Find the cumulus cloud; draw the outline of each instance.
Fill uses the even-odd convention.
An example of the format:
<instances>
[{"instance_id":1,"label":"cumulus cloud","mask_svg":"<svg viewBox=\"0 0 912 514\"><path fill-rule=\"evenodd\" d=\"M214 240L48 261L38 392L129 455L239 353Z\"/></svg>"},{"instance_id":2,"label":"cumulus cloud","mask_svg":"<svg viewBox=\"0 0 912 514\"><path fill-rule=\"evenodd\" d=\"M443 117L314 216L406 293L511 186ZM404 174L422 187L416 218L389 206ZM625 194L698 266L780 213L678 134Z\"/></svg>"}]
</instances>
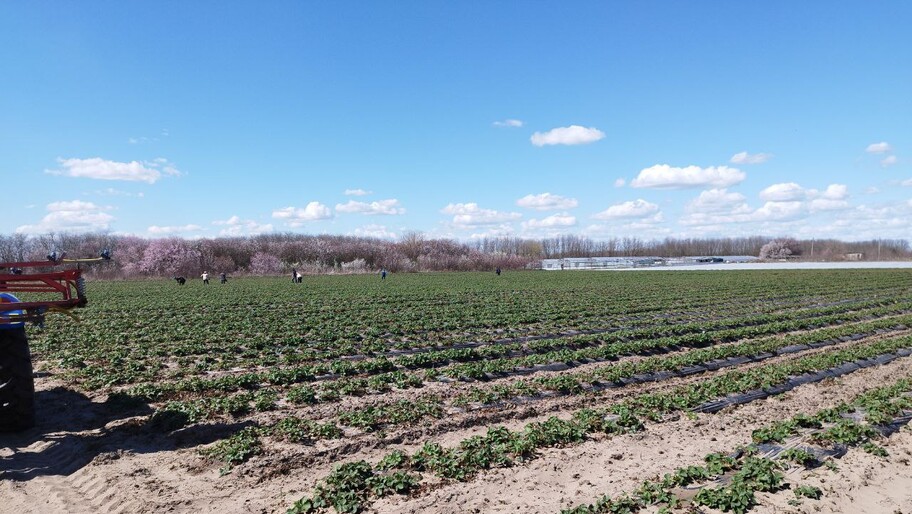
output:
<instances>
[{"instance_id":1,"label":"cumulus cloud","mask_svg":"<svg viewBox=\"0 0 912 514\"><path fill-rule=\"evenodd\" d=\"M811 214L819 212L845 210L851 208L848 201L849 194L847 186L843 184L831 184L824 190L806 189L795 183L781 183L772 185L760 192L760 198L765 201L764 205L756 209L750 208L743 195L722 189L716 189L704 191L686 207L687 214L678 220L681 225L716 229L721 233L728 233L722 226L737 223L744 227L751 223L760 223L758 230L776 229L778 227L769 223L789 222L805 218Z\"/></svg>"},{"instance_id":2,"label":"cumulus cloud","mask_svg":"<svg viewBox=\"0 0 912 514\"><path fill-rule=\"evenodd\" d=\"M593 219L606 220L628 218L644 218L659 214L659 205L651 203L642 199L633 200L613 205L605 210L593 215Z\"/></svg>"},{"instance_id":3,"label":"cumulus cloud","mask_svg":"<svg viewBox=\"0 0 912 514\"><path fill-rule=\"evenodd\" d=\"M726 189L709 189L701 192L699 196L690 202L687 206L687 211L693 213L719 213L742 214L750 211L744 195L736 192L730 192Z\"/></svg>"},{"instance_id":4,"label":"cumulus cloud","mask_svg":"<svg viewBox=\"0 0 912 514\"><path fill-rule=\"evenodd\" d=\"M234 215L226 220L219 220L211 222L215 225L225 227L218 232L220 236L236 237L261 234L273 232L273 224L262 224L252 220L243 220L238 216Z\"/></svg>"},{"instance_id":5,"label":"cumulus cloud","mask_svg":"<svg viewBox=\"0 0 912 514\"><path fill-rule=\"evenodd\" d=\"M765 201L790 201L802 199L806 196L805 190L797 183L792 182L786 183L773 184L760 192L759 197Z\"/></svg>"},{"instance_id":6,"label":"cumulus cloud","mask_svg":"<svg viewBox=\"0 0 912 514\"><path fill-rule=\"evenodd\" d=\"M381 239L397 239L397 234L388 230L385 226L376 224L369 224L355 229L352 233L352 235L363 237L369 237Z\"/></svg>"},{"instance_id":7,"label":"cumulus cloud","mask_svg":"<svg viewBox=\"0 0 912 514\"><path fill-rule=\"evenodd\" d=\"M343 193L347 196L363 196L372 194L374 192L366 190L358 188L359 189L346 189Z\"/></svg>"},{"instance_id":8,"label":"cumulus cloud","mask_svg":"<svg viewBox=\"0 0 912 514\"><path fill-rule=\"evenodd\" d=\"M578 204L577 200L573 198L569 198L558 195L551 194L546 192L541 194L535 195L530 194L516 201L516 205L526 208L536 210L561 210L575 208Z\"/></svg>"},{"instance_id":9,"label":"cumulus cloud","mask_svg":"<svg viewBox=\"0 0 912 514\"><path fill-rule=\"evenodd\" d=\"M352 200L344 204L338 204L334 207L337 212L350 213L360 213L366 215L400 215L405 213L405 209L399 206L397 199L387 199L368 203L364 202L359 202Z\"/></svg>"},{"instance_id":10,"label":"cumulus cloud","mask_svg":"<svg viewBox=\"0 0 912 514\"><path fill-rule=\"evenodd\" d=\"M894 155L889 155L880 161L881 166L885 168L893 165L897 163L898 162L898 158Z\"/></svg>"},{"instance_id":11,"label":"cumulus cloud","mask_svg":"<svg viewBox=\"0 0 912 514\"><path fill-rule=\"evenodd\" d=\"M804 216L804 206L802 201L768 201L761 207L754 212L752 216L752 221L781 221L797 219Z\"/></svg>"},{"instance_id":12,"label":"cumulus cloud","mask_svg":"<svg viewBox=\"0 0 912 514\"><path fill-rule=\"evenodd\" d=\"M641 170L638 175L630 184L633 188L650 188L673 189L700 187L706 187L725 188L740 183L746 178L746 174L738 169L725 166L703 168L691 165L683 168L670 166L666 164L660 164Z\"/></svg>"},{"instance_id":13,"label":"cumulus cloud","mask_svg":"<svg viewBox=\"0 0 912 514\"><path fill-rule=\"evenodd\" d=\"M453 216L452 223L457 226L462 227L469 227L500 224L520 219L523 215L513 212L505 212L482 208L476 203L458 203L454 204L450 204L443 208L440 212Z\"/></svg>"},{"instance_id":14,"label":"cumulus cloud","mask_svg":"<svg viewBox=\"0 0 912 514\"><path fill-rule=\"evenodd\" d=\"M496 121L492 124L497 127L504 127L515 128L522 127L524 123L520 120L516 119L504 119L506 120Z\"/></svg>"},{"instance_id":15,"label":"cumulus cloud","mask_svg":"<svg viewBox=\"0 0 912 514\"><path fill-rule=\"evenodd\" d=\"M573 125L566 127L558 127L546 132L535 132L530 139L533 145L537 146L556 145L578 145L591 143L602 139L606 136L603 132L593 127L588 128L577 125Z\"/></svg>"},{"instance_id":16,"label":"cumulus cloud","mask_svg":"<svg viewBox=\"0 0 912 514\"><path fill-rule=\"evenodd\" d=\"M111 222L116 218L106 212L107 208L100 207L90 202L76 200L53 202L46 206L47 213L39 223L32 225L23 225L16 228L16 233L33 234L39 234L51 232L88 232L108 230Z\"/></svg>"},{"instance_id":17,"label":"cumulus cloud","mask_svg":"<svg viewBox=\"0 0 912 514\"><path fill-rule=\"evenodd\" d=\"M881 142L877 143L873 143L868 145L865 150L867 153L880 154L886 153L892 151L891 145L886 142Z\"/></svg>"},{"instance_id":18,"label":"cumulus cloud","mask_svg":"<svg viewBox=\"0 0 912 514\"><path fill-rule=\"evenodd\" d=\"M137 161L125 162L112 161L96 157L87 159L71 158L67 159L57 158L61 168L54 170L45 170L46 173L53 175L104 180L140 181L152 184L161 179L165 175L178 176L182 173L171 163L163 158L157 158L150 162L141 162Z\"/></svg>"},{"instance_id":19,"label":"cumulus cloud","mask_svg":"<svg viewBox=\"0 0 912 514\"><path fill-rule=\"evenodd\" d=\"M147 228L148 233L156 236L169 235L174 235L197 232L204 230L201 226L193 224L189 224L181 226L162 226L152 225Z\"/></svg>"},{"instance_id":20,"label":"cumulus cloud","mask_svg":"<svg viewBox=\"0 0 912 514\"><path fill-rule=\"evenodd\" d=\"M774 155L767 153L748 154L750 153L745 151L734 154L729 161L735 164L759 164L767 162Z\"/></svg>"},{"instance_id":21,"label":"cumulus cloud","mask_svg":"<svg viewBox=\"0 0 912 514\"><path fill-rule=\"evenodd\" d=\"M566 213L559 213L540 219L531 219L523 223L524 228L531 229L545 229L575 226L577 222L576 217Z\"/></svg>"},{"instance_id":22,"label":"cumulus cloud","mask_svg":"<svg viewBox=\"0 0 912 514\"><path fill-rule=\"evenodd\" d=\"M302 208L290 207L274 210L271 217L284 220L290 227L299 227L307 222L323 220L329 219L333 217L332 209L316 201L308 202L306 207Z\"/></svg>"}]
</instances>

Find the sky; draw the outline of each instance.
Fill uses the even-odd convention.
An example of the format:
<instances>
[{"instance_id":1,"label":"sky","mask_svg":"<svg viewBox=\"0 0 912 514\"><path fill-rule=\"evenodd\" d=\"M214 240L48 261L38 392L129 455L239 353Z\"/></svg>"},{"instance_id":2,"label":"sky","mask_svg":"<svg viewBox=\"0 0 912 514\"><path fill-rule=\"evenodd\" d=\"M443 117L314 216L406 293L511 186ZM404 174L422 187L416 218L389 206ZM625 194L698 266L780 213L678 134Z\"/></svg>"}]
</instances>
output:
<instances>
[{"instance_id":1,"label":"sky","mask_svg":"<svg viewBox=\"0 0 912 514\"><path fill-rule=\"evenodd\" d=\"M91 232L191 238L283 233L359 235L395 239L412 232L461 240L498 236L537 238L573 233L600 240L616 237L730 237L761 235L852 240L912 237L912 1L680 2L411 1L343 2L276 1L47 2L0 2L0 175L4 210L0 233Z\"/></svg>"}]
</instances>

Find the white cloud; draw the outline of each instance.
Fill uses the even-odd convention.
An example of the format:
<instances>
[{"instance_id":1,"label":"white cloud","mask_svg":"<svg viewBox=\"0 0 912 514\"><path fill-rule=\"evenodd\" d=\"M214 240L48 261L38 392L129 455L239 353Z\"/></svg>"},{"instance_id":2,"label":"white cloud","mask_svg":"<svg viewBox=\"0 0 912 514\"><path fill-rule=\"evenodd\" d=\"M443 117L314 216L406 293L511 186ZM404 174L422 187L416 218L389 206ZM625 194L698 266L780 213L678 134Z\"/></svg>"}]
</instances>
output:
<instances>
[{"instance_id":1,"label":"white cloud","mask_svg":"<svg viewBox=\"0 0 912 514\"><path fill-rule=\"evenodd\" d=\"M730 162L736 164L759 164L767 162L774 155L767 153L748 154L750 153L744 151L736 154L731 157Z\"/></svg>"},{"instance_id":2,"label":"white cloud","mask_svg":"<svg viewBox=\"0 0 912 514\"><path fill-rule=\"evenodd\" d=\"M576 217L573 216L567 213L559 213L540 219L531 219L523 223L523 227L529 229L538 229L549 228L568 227L575 226L577 222Z\"/></svg>"},{"instance_id":3,"label":"white cloud","mask_svg":"<svg viewBox=\"0 0 912 514\"><path fill-rule=\"evenodd\" d=\"M492 122L494 126L501 127L517 128L523 126L523 121L516 119L504 119L506 120Z\"/></svg>"},{"instance_id":4,"label":"white cloud","mask_svg":"<svg viewBox=\"0 0 912 514\"><path fill-rule=\"evenodd\" d=\"M820 193L820 197L825 199L836 200L842 200L848 198L848 189L846 185L842 184L830 184L827 188L823 193Z\"/></svg>"},{"instance_id":5,"label":"white cloud","mask_svg":"<svg viewBox=\"0 0 912 514\"><path fill-rule=\"evenodd\" d=\"M388 230L385 226L376 224L369 224L355 229L352 233L352 235L362 237L367 237L383 239L396 239L397 234Z\"/></svg>"},{"instance_id":6,"label":"white cloud","mask_svg":"<svg viewBox=\"0 0 912 514\"><path fill-rule=\"evenodd\" d=\"M759 193L759 197L763 200L776 202L791 201L802 199L806 196L806 191L797 183L792 182L784 183L774 184L766 188Z\"/></svg>"},{"instance_id":7,"label":"white cloud","mask_svg":"<svg viewBox=\"0 0 912 514\"><path fill-rule=\"evenodd\" d=\"M693 213L714 213L743 214L750 211L744 195L736 192L730 192L725 189L709 189L701 192L699 196L690 202L687 206L687 211Z\"/></svg>"},{"instance_id":8,"label":"white cloud","mask_svg":"<svg viewBox=\"0 0 912 514\"><path fill-rule=\"evenodd\" d=\"M620 188L625 186L627 181L623 178L619 178L614 181L614 187L616 188Z\"/></svg>"},{"instance_id":9,"label":"white cloud","mask_svg":"<svg viewBox=\"0 0 912 514\"><path fill-rule=\"evenodd\" d=\"M374 192L366 190L358 188L359 189L346 189L343 193L347 196L363 196L372 194Z\"/></svg>"},{"instance_id":10,"label":"white cloud","mask_svg":"<svg viewBox=\"0 0 912 514\"><path fill-rule=\"evenodd\" d=\"M54 175L105 180L141 181L153 184L164 175L180 176L181 172L164 158L158 158L151 162L140 162L136 161L126 162L111 161L98 158L81 159L75 158L65 159L57 158L63 169L51 170L45 170L46 173Z\"/></svg>"},{"instance_id":11,"label":"white cloud","mask_svg":"<svg viewBox=\"0 0 912 514\"><path fill-rule=\"evenodd\" d=\"M799 201L767 201L765 204L754 212L751 217L753 221L781 221L798 219L805 215L803 202Z\"/></svg>"},{"instance_id":12,"label":"white cloud","mask_svg":"<svg viewBox=\"0 0 912 514\"><path fill-rule=\"evenodd\" d=\"M900 184L901 186L908 187L912 186L912 178L904 180Z\"/></svg>"},{"instance_id":13,"label":"white cloud","mask_svg":"<svg viewBox=\"0 0 912 514\"><path fill-rule=\"evenodd\" d=\"M201 226L193 224L188 224L183 226L162 226L152 225L147 228L147 233L154 235L171 235L198 232L204 230Z\"/></svg>"},{"instance_id":14,"label":"white cloud","mask_svg":"<svg viewBox=\"0 0 912 514\"><path fill-rule=\"evenodd\" d=\"M875 186L871 186L865 189L865 194L875 194L880 193L880 189Z\"/></svg>"},{"instance_id":15,"label":"white cloud","mask_svg":"<svg viewBox=\"0 0 912 514\"><path fill-rule=\"evenodd\" d=\"M39 234L51 232L91 232L108 230L110 224L115 218L106 212L107 208L99 207L93 203L75 200L49 203L46 207L48 214L38 223L34 225L23 225L16 228L16 233Z\"/></svg>"},{"instance_id":16,"label":"white cloud","mask_svg":"<svg viewBox=\"0 0 912 514\"><path fill-rule=\"evenodd\" d=\"M535 132L530 139L533 145L541 147L547 145L578 145L591 143L602 139L606 136L603 132L593 127L588 128L577 125L573 125L566 127L558 127L546 132Z\"/></svg>"},{"instance_id":17,"label":"white cloud","mask_svg":"<svg viewBox=\"0 0 912 514\"><path fill-rule=\"evenodd\" d=\"M440 211L445 214L453 215L452 223L457 226L462 227L469 227L500 224L522 218L521 214L513 212L503 212L479 207L476 203L458 203L454 204L449 204Z\"/></svg>"},{"instance_id":18,"label":"white cloud","mask_svg":"<svg viewBox=\"0 0 912 514\"><path fill-rule=\"evenodd\" d=\"M540 210L561 210L575 208L578 204L577 200L573 198L569 198L558 195L551 194L546 192L541 194L535 195L530 194L516 201L516 205L529 209Z\"/></svg>"},{"instance_id":19,"label":"white cloud","mask_svg":"<svg viewBox=\"0 0 912 514\"><path fill-rule=\"evenodd\" d=\"M261 224L252 220L243 220L238 216L235 215L226 220L217 220L212 222L212 224L226 227L219 231L219 236L238 237L243 236L254 235L273 232L273 224Z\"/></svg>"},{"instance_id":20,"label":"white cloud","mask_svg":"<svg viewBox=\"0 0 912 514\"><path fill-rule=\"evenodd\" d=\"M821 197L811 200L809 204L809 207L812 212L823 211L843 210L849 208L849 204L846 200Z\"/></svg>"},{"instance_id":21,"label":"white cloud","mask_svg":"<svg viewBox=\"0 0 912 514\"><path fill-rule=\"evenodd\" d=\"M702 168L693 165L682 168L662 164L641 170L638 175L630 184L633 188L652 188L673 189L697 187L708 187L723 188L740 183L746 178L746 174L738 169L725 166Z\"/></svg>"},{"instance_id":22,"label":"white cloud","mask_svg":"<svg viewBox=\"0 0 912 514\"><path fill-rule=\"evenodd\" d=\"M286 220L287 224L292 227L301 227L305 222L324 220L332 218L333 214L330 208L316 201L308 202L306 207L302 208L290 207L274 210L271 217Z\"/></svg>"},{"instance_id":23,"label":"white cloud","mask_svg":"<svg viewBox=\"0 0 912 514\"><path fill-rule=\"evenodd\" d=\"M895 164L898 162L898 158L894 155L889 155L880 161L881 166L886 168Z\"/></svg>"},{"instance_id":24,"label":"white cloud","mask_svg":"<svg viewBox=\"0 0 912 514\"><path fill-rule=\"evenodd\" d=\"M886 153L892 151L892 147L886 142L881 142L877 143L873 143L867 146L865 151L868 153L879 154Z\"/></svg>"},{"instance_id":25,"label":"white cloud","mask_svg":"<svg viewBox=\"0 0 912 514\"><path fill-rule=\"evenodd\" d=\"M405 213L405 209L399 206L397 199L387 199L368 203L364 202L359 202L352 200L344 204L338 204L334 207L337 212L352 213L359 213L367 215L400 215Z\"/></svg>"},{"instance_id":26,"label":"white cloud","mask_svg":"<svg viewBox=\"0 0 912 514\"><path fill-rule=\"evenodd\" d=\"M659 214L659 205L651 203L642 199L638 199L634 201L629 201L613 205L607 209L592 216L594 219L605 220L627 218L644 218Z\"/></svg>"}]
</instances>

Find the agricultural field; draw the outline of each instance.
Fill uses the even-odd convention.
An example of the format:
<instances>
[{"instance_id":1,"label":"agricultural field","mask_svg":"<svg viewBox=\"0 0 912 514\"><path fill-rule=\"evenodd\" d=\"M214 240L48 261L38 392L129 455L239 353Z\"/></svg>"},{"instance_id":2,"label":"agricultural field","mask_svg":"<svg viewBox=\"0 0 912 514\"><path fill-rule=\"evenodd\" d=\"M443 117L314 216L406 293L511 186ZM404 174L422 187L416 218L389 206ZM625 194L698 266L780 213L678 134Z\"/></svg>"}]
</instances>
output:
<instances>
[{"instance_id":1,"label":"agricultural field","mask_svg":"<svg viewBox=\"0 0 912 514\"><path fill-rule=\"evenodd\" d=\"M912 413L912 273L908 270L843 270L572 272L445 273L306 277L301 285L284 278L239 278L206 286L197 279L179 287L173 280L89 282L90 306L78 312L79 323L59 314L28 330L36 373L38 426L19 434L0 434L0 512L571 512L910 512L912 504L912 433L906 425Z\"/></svg>"}]
</instances>

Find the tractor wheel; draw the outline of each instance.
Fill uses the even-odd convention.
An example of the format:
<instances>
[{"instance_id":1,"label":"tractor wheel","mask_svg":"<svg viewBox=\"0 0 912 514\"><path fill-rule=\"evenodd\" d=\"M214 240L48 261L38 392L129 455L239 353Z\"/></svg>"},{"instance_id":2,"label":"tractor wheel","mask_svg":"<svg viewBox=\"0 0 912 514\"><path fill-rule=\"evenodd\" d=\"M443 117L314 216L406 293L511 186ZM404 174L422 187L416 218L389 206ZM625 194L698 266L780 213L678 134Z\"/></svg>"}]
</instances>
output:
<instances>
[{"instance_id":1,"label":"tractor wheel","mask_svg":"<svg viewBox=\"0 0 912 514\"><path fill-rule=\"evenodd\" d=\"M0 431L18 431L32 427L35 421L34 402L34 384L30 354L25 329L21 327L10 329L0 329Z\"/></svg>"}]
</instances>

